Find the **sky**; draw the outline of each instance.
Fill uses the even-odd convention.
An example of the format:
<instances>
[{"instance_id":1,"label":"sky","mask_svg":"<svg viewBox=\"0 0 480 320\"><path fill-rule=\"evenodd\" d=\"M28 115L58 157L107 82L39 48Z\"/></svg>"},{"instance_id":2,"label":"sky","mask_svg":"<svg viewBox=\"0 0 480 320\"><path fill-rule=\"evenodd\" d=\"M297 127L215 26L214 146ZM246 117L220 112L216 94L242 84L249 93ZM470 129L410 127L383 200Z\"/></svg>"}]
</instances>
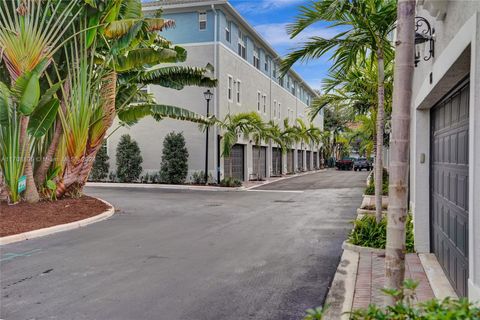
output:
<instances>
[{"instance_id":1,"label":"sky","mask_svg":"<svg viewBox=\"0 0 480 320\"><path fill-rule=\"evenodd\" d=\"M230 2L255 29L264 37L281 56L284 56L290 52L292 48L298 48L300 44L311 36L332 37L337 31L329 27L324 23L317 23L306 29L294 39L290 39L286 31L286 26L295 21L295 17L299 14L299 6L303 5L307 5L311 2L307 0L229 0ZM328 72L328 68L331 66L330 53L318 59L309 61L303 64L298 63L294 66L294 70L301 75L312 88L317 89L321 89L322 80Z\"/></svg>"}]
</instances>

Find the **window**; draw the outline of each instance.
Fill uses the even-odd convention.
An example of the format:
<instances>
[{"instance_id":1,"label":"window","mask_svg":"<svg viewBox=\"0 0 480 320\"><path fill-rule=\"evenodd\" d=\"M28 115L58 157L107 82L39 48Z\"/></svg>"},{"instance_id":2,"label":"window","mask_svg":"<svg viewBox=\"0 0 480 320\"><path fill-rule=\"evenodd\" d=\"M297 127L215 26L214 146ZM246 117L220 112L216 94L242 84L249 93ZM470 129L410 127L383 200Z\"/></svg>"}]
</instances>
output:
<instances>
[{"instance_id":1,"label":"window","mask_svg":"<svg viewBox=\"0 0 480 320\"><path fill-rule=\"evenodd\" d=\"M266 97L265 93L262 97L263 101L263 111L266 115Z\"/></svg>"},{"instance_id":2,"label":"window","mask_svg":"<svg viewBox=\"0 0 480 320\"><path fill-rule=\"evenodd\" d=\"M261 92L258 91L257 94L257 111L260 112L261 108Z\"/></svg>"},{"instance_id":3,"label":"window","mask_svg":"<svg viewBox=\"0 0 480 320\"><path fill-rule=\"evenodd\" d=\"M275 79L277 76L277 67L275 63L273 66L273 78Z\"/></svg>"},{"instance_id":4,"label":"window","mask_svg":"<svg viewBox=\"0 0 480 320\"><path fill-rule=\"evenodd\" d=\"M225 35L226 41L230 43L231 41L231 21L230 21L227 23L227 27L225 29Z\"/></svg>"},{"instance_id":5,"label":"window","mask_svg":"<svg viewBox=\"0 0 480 320\"><path fill-rule=\"evenodd\" d=\"M237 103L240 104L241 102L241 83L238 79L237 82L237 94L236 92L237 96Z\"/></svg>"},{"instance_id":6,"label":"window","mask_svg":"<svg viewBox=\"0 0 480 320\"><path fill-rule=\"evenodd\" d=\"M253 58L253 65L258 69L260 69L260 64L259 53L259 49L256 47L254 47Z\"/></svg>"},{"instance_id":7,"label":"window","mask_svg":"<svg viewBox=\"0 0 480 320\"><path fill-rule=\"evenodd\" d=\"M278 117L280 120L281 116L281 103L278 103Z\"/></svg>"},{"instance_id":8,"label":"window","mask_svg":"<svg viewBox=\"0 0 480 320\"><path fill-rule=\"evenodd\" d=\"M277 112L277 102L278 101L274 100L273 107L273 111L274 115L273 116L275 119Z\"/></svg>"},{"instance_id":9,"label":"window","mask_svg":"<svg viewBox=\"0 0 480 320\"><path fill-rule=\"evenodd\" d=\"M289 87L290 89L290 79L287 75L287 83L286 81L287 91Z\"/></svg>"},{"instance_id":10,"label":"window","mask_svg":"<svg viewBox=\"0 0 480 320\"><path fill-rule=\"evenodd\" d=\"M295 91L295 82L292 82L291 91L291 92L294 96L296 92Z\"/></svg>"},{"instance_id":11,"label":"window","mask_svg":"<svg viewBox=\"0 0 480 320\"><path fill-rule=\"evenodd\" d=\"M199 25L199 30L206 30L207 24L207 16L206 12L200 12L198 13Z\"/></svg>"},{"instance_id":12,"label":"window","mask_svg":"<svg viewBox=\"0 0 480 320\"><path fill-rule=\"evenodd\" d=\"M232 101L232 97L233 83L233 78L230 76L228 76L228 100L231 101Z\"/></svg>"},{"instance_id":13,"label":"window","mask_svg":"<svg viewBox=\"0 0 480 320\"><path fill-rule=\"evenodd\" d=\"M284 84L284 78L282 77L283 78L279 78L279 82L280 86L282 86L283 88Z\"/></svg>"},{"instance_id":14,"label":"window","mask_svg":"<svg viewBox=\"0 0 480 320\"><path fill-rule=\"evenodd\" d=\"M265 56L265 60L264 69L267 73L268 71L268 63L270 58L267 56Z\"/></svg>"},{"instance_id":15,"label":"window","mask_svg":"<svg viewBox=\"0 0 480 320\"><path fill-rule=\"evenodd\" d=\"M239 30L238 45L238 53L242 58L246 59L246 48L245 44L246 40L246 36L244 35L243 34L241 30Z\"/></svg>"}]
</instances>

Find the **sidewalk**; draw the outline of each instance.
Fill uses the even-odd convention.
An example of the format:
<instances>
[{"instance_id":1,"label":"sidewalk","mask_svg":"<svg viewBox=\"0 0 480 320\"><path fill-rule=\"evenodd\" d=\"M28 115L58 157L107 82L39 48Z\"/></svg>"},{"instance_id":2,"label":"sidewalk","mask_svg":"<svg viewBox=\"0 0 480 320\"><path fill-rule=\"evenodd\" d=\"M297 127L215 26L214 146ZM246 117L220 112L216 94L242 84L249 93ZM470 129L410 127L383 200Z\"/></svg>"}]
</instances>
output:
<instances>
[{"instance_id":1,"label":"sidewalk","mask_svg":"<svg viewBox=\"0 0 480 320\"><path fill-rule=\"evenodd\" d=\"M359 260L352 310L367 308L370 304L383 305L385 294L381 291L384 287L385 277L385 258L384 254L366 253L360 253ZM436 298L430 285L426 274L418 255L414 253L406 255L405 264L405 279L411 279L419 283L415 292L417 302L421 302Z\"/></svg>"}]
</instances>

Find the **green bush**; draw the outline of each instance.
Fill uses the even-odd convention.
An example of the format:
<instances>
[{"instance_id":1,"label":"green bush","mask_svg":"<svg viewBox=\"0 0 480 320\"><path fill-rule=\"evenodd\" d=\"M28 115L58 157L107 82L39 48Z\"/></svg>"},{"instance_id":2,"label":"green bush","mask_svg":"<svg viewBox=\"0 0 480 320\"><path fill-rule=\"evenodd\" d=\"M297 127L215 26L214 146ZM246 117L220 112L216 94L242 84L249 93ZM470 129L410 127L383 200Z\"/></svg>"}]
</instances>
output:
<instances>
[{"instance_id":1,"label":"green bush","mask_svg":"<svg viewBox=\"0 0 480 320\"><path fill-rule=\"evenodd\" d=\"M192 175L192 182L193 184L197 184L204 185L205 183L205 175L204 171L195 171ZM208 184L213 184L213 177L211 173L209 173L208 178Z\"/></svg>"},{"instance_id":2,"label":"green bush","mask_svg":"<svg viewBox=\"0 0 480 320\"><path fill-rule=\"evenodd\" d=\"M163 144L163 152L160 173L160 179L163 183L174 184L180 184L184 183L188 173L188 151L186 147L185 140L183 133L170 132L165 138Z\"/></svg>"},{"instance_id":3,"label":"green bush","mask_svg":"<svg viewBox=\"0 0 480 320\"><path fill-rule=\"evenodd\" d=\"M354 227L348 238L348 242L355 245L374 248L385 249L386 242L387 222L387 218L385 217L378 223L377 223L374 215L366 215L358 220L354 220ZM414 252L413 223L411 215L409 213L406 224L406 246L407 252Z\"/></svg>"},{"instance_id":4,"label":"green bush","mask_svg":"<svg viewBox=\"0 0 480 320\"><path fill-rule=\"evenodd\" d=\"M107 153L107 151L106 144L104 143L97 153L92 169L89 176L89 181L103 181L108 177L109 171L109 162L108 164L109 157Z\"/></svg>"},{"instance_id":5,"label":"green bush","mask_svg":"<svg viewBox=\"0 0 480 320\"><path fill-rule=\"evenodd\" d=\"M459 300L448 298L441 300L434 299L414 305L415 291L419 284L411 280L405 280L402 290L383 290L387 294L396 297L399 302L392 306L389 306L384 309L372 304L366 309L357 310L351 313L350 319L355 320L395 319L416 320L469 320L480 319L480 308L471 303L465 298Z\"/></svg>"},{"instance_id":6,"label":"green bush","mask_svg":"<svg viewBox=\"0 0 480 320\"><path fill-rule=\"evenodd\" d=\"M117 169L116 176L119 182L136 182L139 178L142 171L142 167L141 165L143 161L137 142L131 139L130 135L127 134L122 136L119 143L117 147L116 160Z\"/></svg>"},{"instance_id":7,"label":"green bush","mask_svg":"<svg viewBox=\"0 0 480 320\"><path fill-rule=\"evenodd\" d=\"M389 180L389 175L387 170L383 169L382 189L382 195L384 196L388 196ZM369 179L368 184L368 185L365 191L365 195L375 195L375 188L374 177L372 174L372 179Z\"/></svg>"},{"instance_id":8,"label":"green bush","mask_svg":"<svg viewBox=\"0 0 480 320\"><path fill-rule=\"evenodd\" d=\"M242 182L238 179L231 177L227 177L223 179L222 179L220 183L220 186L225 187L240 187L242 184Z\"/></svg>"}]
</instances>

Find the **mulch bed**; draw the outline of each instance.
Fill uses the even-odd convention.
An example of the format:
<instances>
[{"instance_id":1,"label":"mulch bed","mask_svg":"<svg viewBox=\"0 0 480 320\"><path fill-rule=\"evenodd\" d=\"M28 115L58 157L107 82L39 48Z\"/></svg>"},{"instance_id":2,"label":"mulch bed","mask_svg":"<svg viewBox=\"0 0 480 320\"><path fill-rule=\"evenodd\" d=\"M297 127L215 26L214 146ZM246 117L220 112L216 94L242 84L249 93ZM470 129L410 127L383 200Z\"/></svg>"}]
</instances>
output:
<instances>
[{"instance_id":1,"label":"mulch bed","mask_svg":"<svg viewBox=\"0 0 480 320\"><path fill-rule=\"evenodd\" d=\"M75 199L69 198L56 201L44 201L34 204L25 203L25 202L15 205L9 205L5 203L0 203L0 237L12 235L53 226L72 222L85 219L102 213L110 207L103 202L94 198L85 196Z\"/></svg>"}]
</instances>

